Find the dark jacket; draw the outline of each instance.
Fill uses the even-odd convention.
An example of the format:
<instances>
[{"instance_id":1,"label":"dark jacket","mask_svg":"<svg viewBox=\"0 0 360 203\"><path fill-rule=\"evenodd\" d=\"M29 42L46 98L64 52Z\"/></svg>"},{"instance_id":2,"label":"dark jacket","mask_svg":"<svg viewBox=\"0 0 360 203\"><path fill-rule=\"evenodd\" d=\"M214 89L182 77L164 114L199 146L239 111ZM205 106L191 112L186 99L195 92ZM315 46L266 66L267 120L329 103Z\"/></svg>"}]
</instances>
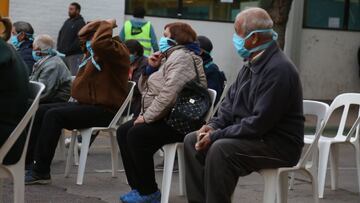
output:
<instances>
[{"instance_id":1,"label":"dark jacket","mask_svg":"<svg viewBox=\"0 0 360 203\"><path fill-rule=\"evenodd\" d=\"M213 59L209 54L205 53L204 52L201 56L203 60L205 74L206 76L208 87L209 88L215 90L217 93L215 104L216 105L220 98L223 92L226 79L225 75L213 61Z\"/></svg>"},{"instance_id":2,"label":"dark jacket","mask_svg":"<svg viewBox=\"0 0 360 203\"><path fill-rule=\"evenodd\" d=\"M91 60L87 61L86 65L80 69L74 81L72 87L71 96L76 99L80 103L98 105L102 106L112 111L117 111L124 101L128 94L128 80L130 63L128 50L124 44L118 40L112 38L113 28L111 24L106 21L93 21L81 29L78 36L82 39L87 39L90 35L94 34L91 41L91 46L94 53L94 60L98 63L101 68L101 70L96 69ZM89 53L87 53L85 58L89 57Z\"/></svg>"},{"instance_id":3,"label":"dark jacket","mask_svg":"<svg viewBox=\"0 0 360 203\"><path fill-rule=\"evenodd\" d=\"M33 67L33 66L35 62L32 56L33 46L33 42L32 40L28 40L23 42L22 42L18 50L17 50L19 54L22 58L26 64L28 69L29 74L31 74Z\"/></svg>"},{"instance_id":4,"label":"dark jacket","mask_svg":"<svg viewBox=\"0 0 360 203\"><path fill-rule=\"evenodd\" d=\"M142 56L137 59L131 67L134 66L134 68L131 75L130 80L135 82L136 84L136 88L135 86L134 90L131 107L130 112L134 114L134 117L138 116L140 114L141 108L141 94L138 87L138 82L140 78L140 77L146 68L146 67L148 64L148 58L144 56Z\"/></svg>"},{"instance_id":5,"label":"dark jacket","mask_svg":"<svg viewBox=\"0 0 360 203\"><path fill-rule=\"evenodd\" d=\"M82 54L78 37L78 33L80 30L85 24L85 22L82 16L81 15L79 16L74 18L70 18L66 20L61 29L59 32L59 34L57 42L57 50L67 56L78 54Z\"/></svg>"},{"instance_id":6,"label":"dark jacket","mask_svg":"<svg viewBox=\"0 0 360 203\"><path fill-rule=\"evenodd\" d=\"M16 52L13 47L0 38L0 109L0 148L20 121L26 112L28 108L29 88L28 73L26 65ZM24 133L17 141L4 160L3 164L13 164L20 158L26 137Z\"/></svg>"},{"instance_id":7,"label":"dark jacket","mask_svg":"<svg viewBox=\"0 0 360 203\"><path fill-rule=\"evenodd\" d=\"M293 64L278 47L274 42L254 63L245 65L240 72L236 81L230 88L224 100L219 109L217 117L214 117L209 123L215 130L211 135L212 142L223 138L252 139L257 139L262 140L272 146L283 156L283 158L293 164L296 164L300 156L303 145L304 127L303 105L302 90L300 79L296 68Z\"/></svg>"}]
</instances>

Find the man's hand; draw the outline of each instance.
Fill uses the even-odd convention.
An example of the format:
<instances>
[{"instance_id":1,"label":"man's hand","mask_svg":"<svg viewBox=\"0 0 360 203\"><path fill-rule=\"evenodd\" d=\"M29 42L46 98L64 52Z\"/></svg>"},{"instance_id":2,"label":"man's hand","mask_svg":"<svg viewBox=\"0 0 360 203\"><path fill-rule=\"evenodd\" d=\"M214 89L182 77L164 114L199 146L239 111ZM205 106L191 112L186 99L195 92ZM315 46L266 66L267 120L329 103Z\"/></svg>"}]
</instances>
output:
<instances>
[{"instance_id":1,"label":"man's hand","mask_svg":"<svg viewBox=\"0 0 360 203\"><path fill-rule=\"evenodd\" d=\"M198 137L201 133L210 133L214 131L214 130L211 126L207 125L203 125L200 130L197 131L197 133Z\"/></svg>"},{"instance_id":2,"label":"man's hand","mask_svg":"<svg viewBox=\"0 0 360 203\"><path fill-rule=\"evenodd\" d=\"M145 123L144 117L141 115L140 116L139 115L135 121L134 120L134 125Z\"/></svg>"},{"instance_id":3,"label":"man's hand","mask_svg":"<svg viewBox=\"0 0 360 203\"><path fill-rule=\"evenodd\" d=\"M195 146L195 148L197 151L201 151L205 150L209 148L211 144L210 136L210 132L206 133L200 133L198 136L198 141Z\"/></svg>"},{"instance_id":4,"label":"man's hand","mask_svg":"<svg viewBox=\"0 0 360 203\"><path fill-rule=\"evenodd\" d=\"M163 57L164 56L160 53L162 52L156 52L152 54L148 59L148 61L149 65L155 68L157 68L161 65L161 61Z\"/></svg>"}]
</instances>

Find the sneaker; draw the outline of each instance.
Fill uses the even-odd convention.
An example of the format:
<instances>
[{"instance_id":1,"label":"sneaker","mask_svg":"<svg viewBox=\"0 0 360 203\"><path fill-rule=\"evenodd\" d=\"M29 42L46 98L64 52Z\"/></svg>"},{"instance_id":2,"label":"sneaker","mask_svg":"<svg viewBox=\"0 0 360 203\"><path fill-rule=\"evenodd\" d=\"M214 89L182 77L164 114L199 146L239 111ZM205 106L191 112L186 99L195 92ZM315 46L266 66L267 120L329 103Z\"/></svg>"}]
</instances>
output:
<instances>
[{"instance_id":1,"label":"sneaker","mask_svg":"<svg viewBox=\"0 0 360 203\"><path fill-rule=\"evenodd\" d=\"M120 196L120 200L124 202L125 200L125 203L128 199L133 197L134 196L139 196L139 192L136 190L131 190L131 191L127 193L124 195Z\"/></svg>"},{"instance_id":2,"label":"sneaker","mask_svg":"<svg viewBox=\"0 0 360 203\"><path fill-rule=\"evenodd\" d=\"M152 194L148 195L141 196L138 192L137 196L136 194L128 198L127 200L121 202L126 203L160 203L161 199L161 194L159 190L158 191Z\"/></svg>"},{"instance_id":3,"label":"sneaker","mask_svg":"<svg viewBox=\"0 0 360 203\"><path fill-rule=\"evenodd\" d=\"M29 170L26 172L25 179L25 185L30 185L39 184L43 185L50 184L51 182L51 178L50 174L40 174L35 172L31 170Z\"/></svg>"}]
</instances>

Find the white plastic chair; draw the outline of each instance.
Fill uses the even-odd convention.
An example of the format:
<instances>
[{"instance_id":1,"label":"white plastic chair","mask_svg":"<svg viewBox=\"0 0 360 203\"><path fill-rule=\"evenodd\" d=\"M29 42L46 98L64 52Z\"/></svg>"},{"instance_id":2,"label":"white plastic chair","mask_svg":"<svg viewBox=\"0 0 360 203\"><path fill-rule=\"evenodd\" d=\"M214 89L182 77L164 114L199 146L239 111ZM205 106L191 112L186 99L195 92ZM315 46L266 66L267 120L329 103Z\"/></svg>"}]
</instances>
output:
<instances>
[{"instance_id":1,"label":"white plastic chair","mask_svg":"<svg viewBox=\"0 0 360 203\"><path fill-rule=\"evenodd\" d=\"M226 85L225 83L224 89L221 95L217 104L215 105L213 110L210 116L211 119L214 115L215 115L224 99L231 85L229 85L226 81Z\"/></svg>"},{"instance_id":2,"label":"white plastic chair","mask_svg":"<svg viewBox=\"0 0 360 203\"><path fill-rule=\"evenodd\" d=\"M80 157L79 165L78 169L77 182L78 186L83 184L83 180L85 169L86 162L88 153L91 136L94 132L102 131L108 132L110 136L111 151L112 161L112 176L115 177L118 166L118 147L116 139L116 131L119 126L120 120L123 113L128 106L127 116L129 116L131 102L133 95L135 83L129 80L128 85L129 92L125 100L121 106L111 122L108 127L94 127L86 129L80 129L78 130L82 136L82 141ZM76 137L76 133L72 133L71 142L69 148L66 166L65 173L65 177L69 176L70 169L74 151L74 146L77 139Z\"/></svg>"},{"instance_id":3,"label":"white plastic chair","mask_svg":"<svg viewBox=\"0 0 360 203\"><path fill-rule=\"evenodd\" d=\"M7 178L9 177L13 179L14 201L16 203L23 203L24 201L25 181L24 183L25 171L25 160L27 148L35 114L39 106L39 102L41 93L45 87L42 83L34 82L30 82L30 99L32 100L32 104L20 122L8 138L5 143L1 146L0 151L0 178ZM22 154L20 160L16 163L12 165L2 165L4 159L12 147L24 131L27 128L27 135L25 143ZM3 188L0 184L0 190ZM5 134L1 136L6 136Z\"/></svg>"},{"instance_id":4,"label":"white plastic chair","mask_svg":"<svg viewBox=\"0 0 360 203\"><path fill-rule=\"evenodd\" d=\"M303 106L304 104L304 115L313 115L317 117L317 123L316 132L314 137L314 141L309 147L302 158L301 158L296 166L292 167L285 167L274 169L265 169L258 172L263 176L264 180L264 188L263 203L273 203L277 200L278 203L287 202L288 178L288 173L291 172L299 171L310 177L312 183L313 195L313 199L315 203L319 202L318 196L317 175L317 155L318 157L317 144L319 139L323 131L330 116L328 109L330 107L325 103L314 101L305 100Z\"/></svg>"},{"instance_id":5,"label":"white plastic chair","mask_svg":"<svg viewBox=\"0 0 360 203\"><path fill-rule=\"evenodd\" d=\"M354 138L351 133L345 134L344 130L349 111L350 105L355 105L360 107L360 94L354 93L346 93L340 95L335 98L330 107L331 114L335 110L341 107L344 107L336 136L334 137L329 137L321 136L319 140L319 167L318 171L319 193L319 198L323 198L324 195L325 181L326 176L328 159L330 153L331 179L331 189L334 190L338 187L338 165L339 151L338 153L339 144L349 144L355 148L355 154L357 170L359 189L360 193L360 155L359 132L357 128ZM305 136L305 144L311 144L314 140L314 136Z\"/></svg>"},{"instance_id":6,"label":"white plastic chair","mask_svg":"<svg viewBox=\"0 0 360 203\"><path fill-rule=\"evenodd\" d=\"M185 170L184 149L183 142L177 142L179 143L174 143L165 145L163 146L164 154L164 167L162 185L162 190L161 203L168 203L169 199L170 189L175 157L176 151L178 156L179 173L180 195L185 195ZM211 89L207 89L210 95L212 104L211 103L211 108L210 108L205 120L207 122L212 114L216 97L216 91Z\"/></svg>"}]
</instances>

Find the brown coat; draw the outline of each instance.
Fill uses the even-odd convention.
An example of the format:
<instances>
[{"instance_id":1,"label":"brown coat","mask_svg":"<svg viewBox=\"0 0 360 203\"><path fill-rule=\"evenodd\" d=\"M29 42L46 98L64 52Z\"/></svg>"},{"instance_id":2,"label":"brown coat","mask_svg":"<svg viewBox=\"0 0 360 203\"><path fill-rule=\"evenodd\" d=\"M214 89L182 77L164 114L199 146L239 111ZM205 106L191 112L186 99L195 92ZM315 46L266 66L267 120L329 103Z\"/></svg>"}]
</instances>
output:
<instances>
[{"instance_id":1,"label":"brown coat","mask_svg":"<svg viewBox=\"0 0 360 203\"><path fill-rule=\"evenodd\" d=\"M130 63L129 60L129 54L124 44L119 41L112 38L112 32L113 28L111 24L105 21L96 21L88 24L80 30L79 35L80 39L83 41L94 33L91 42L91 46L94 52L94 59L101 66L101 71L97 70L92 63L90 59L85 66L80 69L73 83L72 90L72 97L76 99L80 103L98 105L103 106L110 110L115 111L121 106L126 97L128 92L127 89L128 75ZM86 57L90 56L88 52Z\"/></svg>"}]
</instances>

